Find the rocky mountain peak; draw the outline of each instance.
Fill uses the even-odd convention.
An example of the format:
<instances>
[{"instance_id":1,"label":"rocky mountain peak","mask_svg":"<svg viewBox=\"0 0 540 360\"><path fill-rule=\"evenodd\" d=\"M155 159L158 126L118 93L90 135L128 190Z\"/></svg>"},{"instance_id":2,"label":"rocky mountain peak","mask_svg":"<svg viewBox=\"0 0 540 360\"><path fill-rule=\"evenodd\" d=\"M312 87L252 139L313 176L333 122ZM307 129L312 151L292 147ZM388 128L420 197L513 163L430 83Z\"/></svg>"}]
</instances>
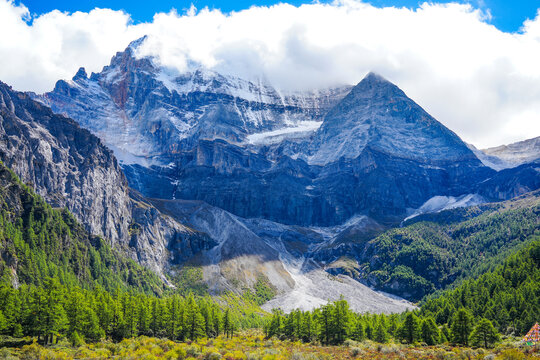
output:
<instances>
[{"instance_id":1,"label":"rocky mountain peak","mask_svg":"<svg viewBox=\"0 0 540 360\"><path fill-rule=\"evenodd\" d=\"M73 81L82 80L80 79L84 80L88 79L88 76L86 71L84 67L80 67L79 69L72 79Z\"/></svg>"},{"instance_id":2,"label":"rocky mountain peak","mask_svg":"<svg viewBox=\"0 0 540 360\"><path fill-rule=\"evenodd\" d=\"M322 165L343 158L353 159L358 157L366 147L388 154L411 159L420 159L424 161L447 161L466 158L474 158L473 154L458 136L432 117L393 83L374 73L370 73L357 84L345 98L329 111L317 133L313 146L314 154L309 162Z\"/></svg>"}]
</instances>

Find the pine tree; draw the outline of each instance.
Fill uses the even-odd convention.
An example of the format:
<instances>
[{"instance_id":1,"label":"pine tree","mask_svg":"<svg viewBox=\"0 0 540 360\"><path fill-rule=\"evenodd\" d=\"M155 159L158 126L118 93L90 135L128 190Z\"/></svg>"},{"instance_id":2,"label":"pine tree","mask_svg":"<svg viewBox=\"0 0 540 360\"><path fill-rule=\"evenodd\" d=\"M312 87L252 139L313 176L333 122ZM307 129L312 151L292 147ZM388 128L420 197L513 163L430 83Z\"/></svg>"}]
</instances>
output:
<instances>
[{"instance_id":1,"label":"pine tree","mask_svg":"<svg viewBox=\"0 0 540 360\"><path fill-rule=\"evenodd\" d=\"M226 337L228 337L231 327L231 321L230 312L228 308L227 308L223 316L223 332Z\"/></svg>"},{"instance_id":2,"label":"pine tree","mask_svg":"<svg viewBox=\"0 0 540 360\"><path fill-rule=\"evenodd\" d=\"M457 344L468 346L469 340L469 336L471 332L472 328L472 317L468 311L464 308L457 311L453 318L451 330L452 334L452 341Z\"/></svg>"},{"instance_id":3,"label":"pine tree","mask_svg":"<svg viewBox=\"0 0 540 360\"><path fill-rule=\"evenodd\" d=\"M421 336L423 341L428 345L434 345L439 342L440 338L439 330L433 318L430 317L423 320L421 326Z\"/></svg>"},{"instance_id":4,"label":"pine tree","mask_svg":"<svg viewBox=\"0 0 540 360\"><path fill-rule=\"evenodd\" d=\"M349 307L347 301L342 298L334 303L333 329L334 336L335 338L335 342L339 344L343 343L346 338L348 329L349 328L350 314Z\"/></svg>"},{"instance_id":5,"label":"pine tree","mask_svg":"<svg viewBox=\"0 0 540 360\"><path fill-rule=\"evenodd\" d=\"M212 316L213 320L212 322L214 329L214 335L212 335L218 337L221 331L221 327L220 310L216 307L218 306L214 306L213 308L212 306Z\"/></svg>"},{"instance_id":6,"label":"pine tree","mask_svg":"<svg viewBox=\"0 0 540 360\"><path fill-rule=\"evenodd\" d=\"M500 340L500 337L493 325L488 319L482 318L475 327L471 334L471 341L473 345L479 346L483 346L487 348Z\"/></svg>"},{"instance_id":7,"label":"pine tree","mask_svg":"<svg viewBox=\"0 0 540 360\"><path fill-rule=\"evenodd\" d=\"M273 315L271 320L268 326L267 335L268 338L275 336L279 338L283 333L283 314L282 310L278 309L272 309ZM227 319L229 312L228 308L225 313L224 320L224 331L229 325L229 320Z\"/></svg>"},{"instance_id":8,"label":"pine tree","mask_svg":"<svg viewBox=\"0 0 540 360\"><path fill-rule=\"evenodd\" d=\"M388 340L388 336L385 328L380 322L375 329L374 340L377 342L382 343L386 343Z\"/></svg>"},{"instance_id":9,"label":"pine tree","mask_svg":"<svg viewBox=\"0 0 540 360\"><path fill-rule=\"evenodd\" d=\"M363 325L361 320L359 319L357 319L352 335L353 339L357 341L361 341L365 339L365 334Z\"/></svg>"},{"instance_id":10,"label":"pine tree","mask_svg":"<svg viewBox=\"0 0 540 360\"><path fill-rule=\"evenodd\" d=\"M409 311L406 316L404 321L398 332L400 337L408 343L411 344L419 339L419 331L420 333L419 321L415 314Z\"/></svg>"},{"instance_id":11,"label":"pine tree","mask_svg":"<svg viewBox=\"0 0 540 360\"><path fill-rule=\"evenodd\" d=\"M321 342L326 345L330 343L333 333L332 324L333 326L333 313L334 313L332 304L325 304L321 309L319 317L320 330L320 334Z\"/></svg>"},{"instance_id":12,"label":"pine tree","mask_svg":"<svg viewBox=\"0 0 540 360\"><path fill-rule=\"evenodd\" d=\"M138 335L137 327L139 318L137 312L138 306L136 302L135 297L131 294L126 294L123 298L123 309L124 321L126 328L126 336L130 337L130 338L134 337Z\"/></svg>"},{"instance_id":13,"label":"pine tree","mask_svg":"<svg viewBox=\"0 0 540 360\"><path fill-rule=\"evenodd\" d=\"M313 319L311 313L312 312L307 311L302 314L302 320L301 337L304 342L310 342L313 340L314 330L314 326Z\"/></svg>"},{"instance_id":14,"label":"pine tree","mask_svg":"<svg viewBox=\"0 0 540 360\"><path fill-rule=\"evenodd\" d=\"M151 312L148 299L144 298L139 299L138 310L137 328L140 335L150 336L152 335L151 324L152 319ZM174 340L177 338L170 338Z\"/></svg>"},{"instance_id":15,"label":"pine tree","mask_svg":"<svg viewBox=\"0 0 540 360\"><path fill-rule=\"evenodd\" d=\"M53 342L54 336L59 336L61 332L65 330L68 321L62 304L62 296L59 283L55 280L51 279L47 279L44 285L45 289L44 298L45 302L41 304L45 307L44 312L42 327L45 338L45 343L48 344Z\"/></svg>"},{"instance_id":16,"label":"pine tree","mask_svg":"<svg viewBox=\"0 0 540 360\"><path fill-rule=\"evenodd\" d=\"M184 324L186 328L186 336L191 340L195 340L205 335L205 328L204 319L200 312L198 307L194 299L193 294L190 293L186 300L184 312Z\"/></svg>"},{"instance_id":17,"label":"pine tree","mask_svg":"<svg viewBox=\"0 0 540 360\"><path fill-rule=\"evenodd\" d=\"M0 333L4 333L8 328L8 322L2 311L0 311Z\"/></svg>"},{"instance_id":18,"label":"pine tree","mask_svg":"<svg viewBox=\"0 0 540 360\"><path fill-rule=\"evenodd\" d=\"M178 336L181 331L182 322L180 318L180 306L178 297L176 295L169 299L168 308L168 324L167 335L169 339L176 340Z\"/></svg>"}]
</instances>

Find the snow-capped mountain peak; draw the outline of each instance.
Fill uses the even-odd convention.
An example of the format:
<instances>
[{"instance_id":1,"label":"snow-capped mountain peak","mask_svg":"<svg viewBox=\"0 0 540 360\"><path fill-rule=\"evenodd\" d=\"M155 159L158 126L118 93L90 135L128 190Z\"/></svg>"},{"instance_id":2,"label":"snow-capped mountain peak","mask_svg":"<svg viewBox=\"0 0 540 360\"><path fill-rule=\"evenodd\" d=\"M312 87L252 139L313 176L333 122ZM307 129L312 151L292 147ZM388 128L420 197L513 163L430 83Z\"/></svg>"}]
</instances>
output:
<instances>
[{"instance_id":1,"label":"snow-capped mountain peak","mask_svg":"<svg viewBox=\"0 0 540 360\"><path fill-rule=\"evenodd\" d=\"M375 73L370 73L351 90L349 94L326 115L311 147L314 152L309 161L314 164L326 164L342 158L355 159L367 147L386 153L406 158L427 160L435 162L475 157L459 137L432 117L395 85Z\"/></svg>"}]
</instances>

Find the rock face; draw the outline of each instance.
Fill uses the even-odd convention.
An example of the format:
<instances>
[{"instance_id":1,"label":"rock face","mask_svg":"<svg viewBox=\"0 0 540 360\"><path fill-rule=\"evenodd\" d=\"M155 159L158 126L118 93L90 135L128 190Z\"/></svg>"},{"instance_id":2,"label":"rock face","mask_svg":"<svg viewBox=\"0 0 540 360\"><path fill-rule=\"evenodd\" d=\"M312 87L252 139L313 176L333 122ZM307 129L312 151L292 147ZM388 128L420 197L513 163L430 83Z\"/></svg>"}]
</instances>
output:
<instances>
[{"instance_id":1,"label":"rock face","mask_svg":"<svg viewBox=\"0 0 540 360\"><path fill-rule=\"evenodd\" d=\"M0 137L0 155L3 162L17 173L23 181L31 183L39 194L55 207L68 207L87 227L90 232L107 238L114 242L128 238L128 229L130 214L130 205L127 190L127 183L112 153L101 145L101 141L86 130L80 128L74 121L53 113L50 109L34 101L26 94L14 92L6 84L0 84L0 104L1 110Z\"/></svg>"},{"instance_id":2,"label":"rock face","mask_svg":"<svg viewBox=\"0 0 540 360\"><path fill-rule=\"evenodd\" d=\"M102 236L144 265L161 274L169 263L169 247L183 247L182 256L213 246L213 242L201 234L197 234L170 218L162 215L139 195L129 190L126 180L112 152L102 145L99 139L70 119L53 113L50 109L31 99L27 94L17 92L0 82L0 159L24 181L31 184L52 206L68 208L86 228L90 233Z\"/></svg>"},{"instance_id":3,"label":"rock face","mask_svg":"<svg viewBox=\"0 0 540 360\"><path fill-rule=\"evenodd\" d=\"M119 52L113 57L109 66L104 67L102 72L88 77L82 67L71 81L58 81L53 91L38 98L56 112L68 115L102 139L106 145L112 148L119 159L125 163L166 164L178 154L196 146L200 139L223 139L234 144L246 143L250 134L288 127L295 129L301 124L319 122L327 111L348 92L349 86L308 93L282 93L263 81L256 83L230 76L226 76L198 67L187 73L172 75L170 71L155 64L158 60L151 58L137 58L136 51L143 39L134 42L123 52Z\"/></svg>"},{"instance_id":4,"label":"rock face","mask_svg":"<svg viewBox=\"0 0 540 360\"><path fill-rule=\"evenodd\" d=\"M417 208L434 195L457 196L471 192L470 188L493 174L456 135L434 119L395 86L378 75L370 74L351 90L347 87L300 94L285 94L263 82L256 83L199 69L175 76L157 65L157 59L136 56L141 39L114 57L101 73L88 76L81 69L71 81L59 81L53 91L38 98L58 112L68 114L99 137L114 150L123 165L129 184L144 195L152 198L201 200L245 218L260 217L288 224L327 226L341 224L359 212L384 223L396 222L406 216L407 210Z\"/></svg>"},{"instance_id":5,"label":"rock face","mask_svg":"<svg viewBox=\"0 0 540 360\"><path fill-rule=\"evenodd\" d=\"M370 72L351 92L326 115L323 123L310 146L313 154L308 158L311 164L325 165L342 159L357 159L367 147L373 151L423 163L437 165L439 161L444 164L457 161L462 162L468 161L477 166L479 161L459 137L429 115L418 105L410 99L398 87L376 74Z\"/></svg>"}]
</instances>

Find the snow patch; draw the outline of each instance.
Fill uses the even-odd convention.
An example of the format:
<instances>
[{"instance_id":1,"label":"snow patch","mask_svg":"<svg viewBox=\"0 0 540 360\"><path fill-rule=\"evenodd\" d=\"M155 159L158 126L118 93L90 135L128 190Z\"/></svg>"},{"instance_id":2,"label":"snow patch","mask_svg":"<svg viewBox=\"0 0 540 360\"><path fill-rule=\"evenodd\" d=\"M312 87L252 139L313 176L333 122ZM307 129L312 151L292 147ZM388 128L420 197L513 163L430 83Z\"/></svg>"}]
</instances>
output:
<instances>
[{"instance_id":1,"label":"snow patch","mask_svg":"<svg viewBox=\"0 0 540 360\"><path fill-rule=\"evenodd\" d=\"M280 129L247 135L246 142L252 145L273 144L281 142L285 139L304 137L317 130L321 125L323 121L303 121L299 122L294 126L285 127Z\"/></svg>"},{"instance_id":2,"label":"snow patch","mask_svg":"<svg viewBox=\"0 0 540 360\"><path fill-rule=\"evenodd\" d=\"M404 219L404 221L408 220L422 214L429 213L434 213L442 211L456 208L472 206L481 204L487 202L481 195L477 194L466 194L458 197L448 196L434 196L424 203L421 207L414 211L411 215Z\"/></svg>"},{"instance_id":3,"label":"snow patch","mask_svg":"<svg viewBox=\"0 0 540 360\"><path fill-rule=\"evenodd\" d=\"M159 161L149 158L142 156L138 156L125 150L120 148L113 145L107 144L107 145L113 152L119 163L123 165L139 165L144 167L159 166L163 165Z\"/></svg>"}]
</instances>

